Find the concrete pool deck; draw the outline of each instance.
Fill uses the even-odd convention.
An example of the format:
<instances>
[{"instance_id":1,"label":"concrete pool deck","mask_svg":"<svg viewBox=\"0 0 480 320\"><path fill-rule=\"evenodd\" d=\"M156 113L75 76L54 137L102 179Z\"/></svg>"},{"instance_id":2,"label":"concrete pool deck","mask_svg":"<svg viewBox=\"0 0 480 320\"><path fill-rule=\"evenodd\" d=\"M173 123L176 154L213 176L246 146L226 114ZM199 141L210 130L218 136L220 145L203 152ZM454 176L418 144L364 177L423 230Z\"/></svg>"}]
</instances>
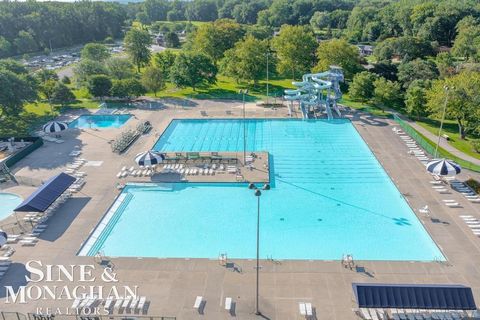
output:
<instances>
[{"instance_id":1,"label":"concrete pool deck","mask_svg":"<svg viewBox=\"0 0 480 320\"><path fill-rule=\"evenodd\" d=\"M316 319L356 319L352 310L356 305L351 286L352 282L462 284L472 287L475 298L480 302L480 238L476 237L458 215L467 214L480 218L480 204L471 203L454 191L449 194L439 194L430 185L431 176L425 172L424 166L414 157L407 154L407 148L392 130L394 121L360 113L352 113L348 116L390 176L446 257L448 262L428 262L356 261L358 268L352 271L341 266L340 257L338 261L261 261L260 296L260 308L265 317L271 319L301 319L298 310L298 302L311 302L316 311ZM107 130L73 130L63 134L64 144L47 143L15 166L13 170L22 181L37 185L40 181L64 170L67 163L73 159L67 155L76 145L82 152L81 157L91 161L104 161L98 166L85 166L80 170L87 173L86 183L82 190L64 204L49 221L47 230L41 235L39 243L33 247L12 246L17 250L12 257L13 264L0 282L1 287L24 285L25 263L30 260L40 260L45 264L95 264L93 257L80 257L75 254L118 194L116 183L121 182L115 176L122 166L132 167L135 154L150 149L173 118L237 118L242 116L242 103L210 102L197 102L195 107L169 107L159 111L129 110L136 118L129 121L124 128ZM139 286L139 293L150 301L147 316L172 316L178 319L228 319L233 317L223 308L225 297L232 297L236 304L235 313L238 319L261 319L254 315L255 260L232 260L240 272L220 266L218 260L198 259L162 259L112 258L120 285ZM123 155L111 153L109 142L125 128L134 125L138 119L150 121L155 129L148 135L143 136ZM35 312L37 307L69 307L73 301L59 300L46 300L13 305L1 303L0 311ZM287 118L287 109L268 110L248 104L247 118ZM7 185L2 191L28 196L35 188L23 184L18 186ZM206 302L203 316L192 308L196 296L203 296ZM453 199L461 204L463 208L447 208L441 199ZM430 208L430 217L419 214L417 209L427 204ZM96 275L100 274L101 267L97 265ZM200 111L205 111L208 116L202 116ZM462 173L461 181L468 173ZM104 285L100 280L94 284ZM79 283L68 283L72 287ZM129 312L128 317L136 316ZM5 294L2 288L0 296Z\"/></svg>"}]
</instances>

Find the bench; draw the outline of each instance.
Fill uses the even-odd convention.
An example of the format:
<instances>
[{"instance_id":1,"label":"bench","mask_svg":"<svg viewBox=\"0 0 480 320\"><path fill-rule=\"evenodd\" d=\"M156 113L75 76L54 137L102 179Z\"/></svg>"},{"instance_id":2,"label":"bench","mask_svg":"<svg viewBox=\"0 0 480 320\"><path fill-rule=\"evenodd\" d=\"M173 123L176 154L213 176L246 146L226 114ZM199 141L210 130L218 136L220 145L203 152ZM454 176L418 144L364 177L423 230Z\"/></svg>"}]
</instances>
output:
<instances>
[{"instance_id":1,"label":"bench","mask_svg":"<svg viewBox=\"0 0 480 320\"><path fill-rule=\"evenodd\" d=\"M197 296L195 302L193 306L193 308L198 309L199 309L202 303L203 299L203 297L201 296Z\"/></svg>"},{"instance_id":2,"label":"bench","mask_svg":"<svg viewBox=\"0 0 480 320\"><path fill-rule=\"evenodd\" d=\"M231 311L232 307L232 299L231 297L227 297L225 300L225 309L229 311Z\"/></svg>"}]
</instances>

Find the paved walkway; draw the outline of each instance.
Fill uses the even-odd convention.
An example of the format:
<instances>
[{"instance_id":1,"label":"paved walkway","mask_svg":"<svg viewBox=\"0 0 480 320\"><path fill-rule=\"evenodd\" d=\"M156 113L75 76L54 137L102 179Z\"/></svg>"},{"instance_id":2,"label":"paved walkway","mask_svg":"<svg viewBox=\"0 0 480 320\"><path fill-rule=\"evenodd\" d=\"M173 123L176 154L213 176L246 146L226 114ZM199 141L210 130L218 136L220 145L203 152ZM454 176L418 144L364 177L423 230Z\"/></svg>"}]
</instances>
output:
<instances>
[{"instance_id":1,"label":"paved walkway","mask_svg":"<svg viewBox=\"0 0 480 320\"><path fill-rule=\"evenodd\" d=\"M450 153L457 157L462 159L473 163L480 166L480 159L475 158L457 149L448 143L446 139L441 138L440 143L440 147L446 150ZM399 115L399 116L416 130L429 139L436 142L438 138L438 136L432 133L426 129L415 122L409 119Z\"/></svg>"}]
</instances>

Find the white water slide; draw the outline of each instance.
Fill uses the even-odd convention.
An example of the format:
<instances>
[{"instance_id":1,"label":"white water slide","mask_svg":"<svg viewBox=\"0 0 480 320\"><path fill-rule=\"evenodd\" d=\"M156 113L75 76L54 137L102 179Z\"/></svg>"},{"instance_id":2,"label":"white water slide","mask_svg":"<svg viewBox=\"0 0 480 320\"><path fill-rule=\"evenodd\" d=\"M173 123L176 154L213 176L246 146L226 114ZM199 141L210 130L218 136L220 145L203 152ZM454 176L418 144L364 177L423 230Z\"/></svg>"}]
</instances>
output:
<instances>
[{"instance_id":1,"label":"white water slide","mask_svg":"<svg viewBox=\"0 0 480 320\"><path fill-rule=\"evenodd\" d=\"M341 94L339 82L344 81L343 73L340 67L331 66L329 71L320 73L308 74L303 75L301 82L291 82L298 89L291 89L285 90L284 100L290 101L289 107L289 114L291 114L294 106L294 101L297 101L304 118L314 117L325 112L327 119L333 119L332 108L340 118L341 114L336 103L341 99Z\"/></svg>"}]
</instances>

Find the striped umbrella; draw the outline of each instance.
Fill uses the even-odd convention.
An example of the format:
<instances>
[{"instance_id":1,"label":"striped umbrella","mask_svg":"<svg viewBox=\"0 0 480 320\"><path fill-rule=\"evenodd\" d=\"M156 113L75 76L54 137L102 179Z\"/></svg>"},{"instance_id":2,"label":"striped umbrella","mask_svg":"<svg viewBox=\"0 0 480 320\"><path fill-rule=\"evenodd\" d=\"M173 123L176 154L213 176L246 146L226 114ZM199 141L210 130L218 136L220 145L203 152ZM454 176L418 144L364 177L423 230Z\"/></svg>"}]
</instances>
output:
<instances>
[{"instance_id":1,"label":"striped umbrella","mask_svg":"<svg viewBox=\"0 0 480 320\"><path fill-rule=\"evenodd\" d=\"M165 155L154 151L146 151L148 152L141 153L136 156L135 160L138 165L142 166L153 165L161 163L165 159Z\"/></svg>"},{"instance_id":2,"label":"striped umbrella","mask_svg":"<svg viewBox=\"0 0 480 320\"><path fill-rule=\"evenodd\" d=\"M64 122L58 121L50 121L43 126L43 131L47 133L54 133L62 131L67 129L68 128L68 124Z\"/></svg>"},{"instance_id":3,"label":"striped umbrella","mask_svg":"<svg viewBox=\"0 0 480 320\"><path fill-rule=\"evenodd\" d=\"M6 232L5 232L2 230L0 230L0 247L6 244L7 242L7 236Z\"/></svg>"},{"instance_id":4,"label":"striped umbrella","mask_svg":"<svg viewBox=\"0 0 480 320\"><path fill-rule=\"evenodd\" d=\"M430 173L441 176L454 176L459 173L461 172L461 167L457 164L451 161L444 159L437 159L428 163L426 168Z\"/></svg>"}]
</instances>

